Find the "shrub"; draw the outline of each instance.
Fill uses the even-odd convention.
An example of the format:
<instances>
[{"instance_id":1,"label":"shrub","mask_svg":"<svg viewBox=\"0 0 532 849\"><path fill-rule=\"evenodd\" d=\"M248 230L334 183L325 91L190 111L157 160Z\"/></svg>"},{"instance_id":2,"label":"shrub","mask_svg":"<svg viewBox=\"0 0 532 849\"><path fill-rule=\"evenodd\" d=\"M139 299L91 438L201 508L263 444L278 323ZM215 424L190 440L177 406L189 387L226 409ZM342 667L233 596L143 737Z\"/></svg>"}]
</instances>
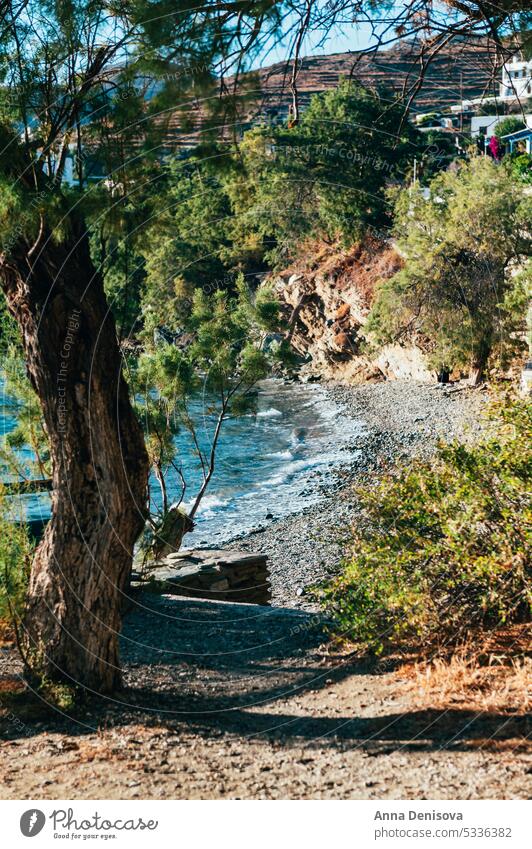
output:
<instances>
[{"instance_id":1,"label":"shrub","mask_svg":"<svg viewBox=\"0 0 532 849\"><path fill-rule=\"evenodd\" d=\"M494 364L521 349L527 297L516 290L515 266L527 263L531 250L530 228L531 202L521 182L511 179L507 170L494 164L488 157L477 157L451 171L443 172L430 182L430 195L427 199L422 190L411 188L396 192L394 234L405 263L402 269L378 288L366 328L373 343L379 345L417 337L426 345L428 339L432 365L439 370L442 366L469 370L472 379L480 381L491 356Z\"/></svg>"},{"instance_id":2,"label":"shrub","mask_svg":"<svg viewBox=\"0 0 532 849\"><path fill-rule=\"evenodd\" d=\"M5 626L7 623L14 624L13 619L18 619L23 607L29 575L32 550L32 545L25 526L13 522L5 505L5 499L0 494L0 624Z\"/></svg>"},{"instance_id":3,"label":"shrub","mask_svg":"<svg viewBox=\"0 0 532 849\"><path fill-rule=\"evenodd\" d=\"M492 435L474 448L462 444L440 445L436 462L414 461L408 468L388 474L374 489L365 488L359 493L365 519L356 529L340 574L321 589L322 601L334 619L336 632L348 640L381 652L385 646L404 640L455 643L476 629L487 629L530 619L532 597L530 484L531 480L532 408L527 401L513 401L504 407L499 403Z\"/></svg>"},{"instance_id":4,"label":"shrub","mask_svg":"<svg viewBox=\"0 0 532 849\"><path fill-rule=\"evenodd\" d=\"M504 161L509 163L509 169L513 178L527 185L532 184L532 155L522 152L516 152Z\"/></svg>"},{"instance_id":5,"label":"shrub","mask_svg":"<svg viewBox=\"0 0 532 849\"><path fill-rule=\"evenodd\" d=\"M522 119L516 116L508 116L497 123L493 131L494 136L500 140L506 135L508 135L523 129L527 126Z\"/></svg>"}]
</instances>

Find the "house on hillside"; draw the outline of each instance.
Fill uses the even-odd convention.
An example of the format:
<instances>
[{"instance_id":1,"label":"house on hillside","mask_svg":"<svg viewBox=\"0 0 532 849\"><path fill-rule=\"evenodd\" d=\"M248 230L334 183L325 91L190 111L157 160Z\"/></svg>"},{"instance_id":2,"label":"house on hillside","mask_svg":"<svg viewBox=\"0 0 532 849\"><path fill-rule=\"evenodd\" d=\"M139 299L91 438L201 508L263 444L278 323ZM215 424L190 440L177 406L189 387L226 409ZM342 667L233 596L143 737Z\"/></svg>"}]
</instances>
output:
<instances>
[{"instance_id":1,"label":"house on hillside","mask_svg":"<svg viewBox=\"0 0 532 849\"><path fill-rule=\"evenodd\" d=\"M503 66L502 77L499 88L499 99L504 101L507 100L525 100L532 96L532 60L525 60L519 53L512 57L510 61Z\"/></svg>"},{"instance_id":2,"label":"house on hillside","mask_svg":"<svg viewBox=\"0 0 532 849\"><path fill-rule=\"evenodd\" d=\"M501 75L498 85L498 94L489 94L493 87L496 91L496 82L486 88L486 92L479 97L462 99L450 107L452 113L463 116L464 121L473 115L483 119L481 123L484 127L490 120L499 120L513 110L517 109L521 112L526 105L528 100L532 98L532 59L526 59L518 52L501 66ZM489 103L493 105L493 112L499 115L481 116L477 113L486 107ZM503 105L504 109L499 109L498 105Z\"/></svg>"},{"instance_id":3,"label":"house on hillside","mask_svg":"<svg viewBox=\"0 0 532 849\"><path fill-rule=\"evenodd\" d=\"M488 138L493 135L497 124L509 116L505 115L489 114L491 115L476 115L471 117L471 136L474 138L481 136ZM528 127L532 127L532 114L527 114L523 116L517 113L516 117L524 122Z\"/></svg>"}]
</instances>

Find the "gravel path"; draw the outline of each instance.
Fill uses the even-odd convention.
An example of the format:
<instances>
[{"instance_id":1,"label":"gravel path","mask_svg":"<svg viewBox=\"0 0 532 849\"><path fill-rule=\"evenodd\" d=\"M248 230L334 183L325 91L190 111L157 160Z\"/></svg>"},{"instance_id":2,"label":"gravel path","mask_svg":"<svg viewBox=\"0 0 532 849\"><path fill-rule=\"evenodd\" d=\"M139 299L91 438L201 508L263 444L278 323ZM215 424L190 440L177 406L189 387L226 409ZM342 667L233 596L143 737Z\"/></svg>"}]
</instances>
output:
<instances>
[{"instance_id":1,"label":"gravel path","mask_svg":"<svg viewBox=\"0 0 532 849\"><path fill-rule=\"evenodd\" d=\"M186 798L297 799L379 799L528 798L532 792L532 766L526 716L509 711L484 713L455 700L448 710L419 706L393 657L377 661L332 657L320 647L324 636L317 616L301 611L188 600L142 595L125 619L122 646L126 687L112 699L93 700L70 715L44 711L25 694L0 711L0 731L5 741L0 750L1 796L18 799ZM14 652L4 655L4 680L7 685L20 668Z\"/></svg>"},{"instance_id":2,"label":"gravel path","mask_svg":"<svg viewBox=\"0 0 532 849\"><path fill-rule=\"evenodd\" d=\"M416 456L427 457L433 454L439 438L450 441L456 437L466 441L477 439L485 425L482 414L490 398L486 392L459 384L446 387L402 381L360 386L327 385L326 390L342 410L342 415L364 422L366 430L351 446L353 452L352 465L338 473L336 482L328 487L320 504L282 520L274 521L265 528L233 540L231 544L240 549L265 553L269 556L274 604L312 610L313 606L306 596L305 589L338 569L350 527L356 519L358 506L351 488L363 476L375 476L391 462Z\"/></svg>"},{"instance_id":3,"label":"gravel path","mask_svg":"<svg viewBox=\"0 0 532 849\"><path fill-rule=\"evenodd\" d=\"M392 383L353 389L331 386L330 391L348 414L364 419L368 426L344 479L338 479L320 506L238 542L270 553L276 608L209 602L145 594L136 597L125 618L122 639L124 690L111 699L93 698L70 714L51 710L22 690L20 660L13 646L0 649L0 732L5 741L0 751L1 797L21 799L153 798L158 799L480 799L529 798L532 793L532 764L527 717L517 710L484 711L455 697L446 709L428 706L416 696L399 657L376 660L331 656L324 640L322 619L310 611L283 608L296 600L303 607L306 599L296 589L336 568L341 553L340 532L357 515L349 484L363 473L378 474L382 463L399 455L430 454L438 436L478 435L484 393L453 392L426 387Z\"/></svg>"}]
</instances>

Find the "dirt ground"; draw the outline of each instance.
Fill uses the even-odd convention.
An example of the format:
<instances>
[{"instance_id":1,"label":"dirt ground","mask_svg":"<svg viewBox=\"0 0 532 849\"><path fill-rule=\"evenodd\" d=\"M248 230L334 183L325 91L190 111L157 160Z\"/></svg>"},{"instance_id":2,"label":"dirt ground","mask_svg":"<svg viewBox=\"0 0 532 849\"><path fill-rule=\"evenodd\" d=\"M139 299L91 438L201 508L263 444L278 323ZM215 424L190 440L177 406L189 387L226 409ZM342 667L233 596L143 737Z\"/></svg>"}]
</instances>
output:
<instances>
[{"instance_id":1,"label":"dirt ground","mask_svg":"<svg viewBox=\"0 0 532 849\"><path fill-rule=\"evenodd\" d=\"M395 660L363 661L331 656L323 648L323 625L315 615L301 611L144 596L126 618L123 637L123 657L126 671L124 691L113 699L96 697L72 715L49 710L25 693L7 697L21 671L14 649L4 648L0 654L3 689L0 693L0 729L4 740L0 753L1 794L2 798L307 799L440 799L529 798L532 793L532 755L527 718L519 710L477 711L459 704L445 709L419 705L411 686L405 686Z\"/></svg>"}]
</instances>

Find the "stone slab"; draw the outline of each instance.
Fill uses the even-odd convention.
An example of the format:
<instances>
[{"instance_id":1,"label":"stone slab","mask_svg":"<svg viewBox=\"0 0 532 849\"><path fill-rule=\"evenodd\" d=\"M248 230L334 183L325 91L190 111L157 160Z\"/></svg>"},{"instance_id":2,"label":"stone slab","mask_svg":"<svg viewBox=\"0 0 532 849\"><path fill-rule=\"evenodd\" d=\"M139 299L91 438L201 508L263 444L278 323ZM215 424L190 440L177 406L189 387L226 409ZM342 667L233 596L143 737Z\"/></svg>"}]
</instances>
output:
<instances>
[{"instance_id":1,"label":"stone slab","mask_svg":"<svg viewBox=\"0 0 532 849\"><path fill-rule=\"evenodd\" d=\"M155 564L151 564L148 570L141 575L138 571L132 572L131 587L136 588L145 588L165 593L217 600L237 601L246 603L269 604L271 600L271 592L266 555L239 551L218 549L191 549L172 553Z\"/></svg>"}]
</instances>

